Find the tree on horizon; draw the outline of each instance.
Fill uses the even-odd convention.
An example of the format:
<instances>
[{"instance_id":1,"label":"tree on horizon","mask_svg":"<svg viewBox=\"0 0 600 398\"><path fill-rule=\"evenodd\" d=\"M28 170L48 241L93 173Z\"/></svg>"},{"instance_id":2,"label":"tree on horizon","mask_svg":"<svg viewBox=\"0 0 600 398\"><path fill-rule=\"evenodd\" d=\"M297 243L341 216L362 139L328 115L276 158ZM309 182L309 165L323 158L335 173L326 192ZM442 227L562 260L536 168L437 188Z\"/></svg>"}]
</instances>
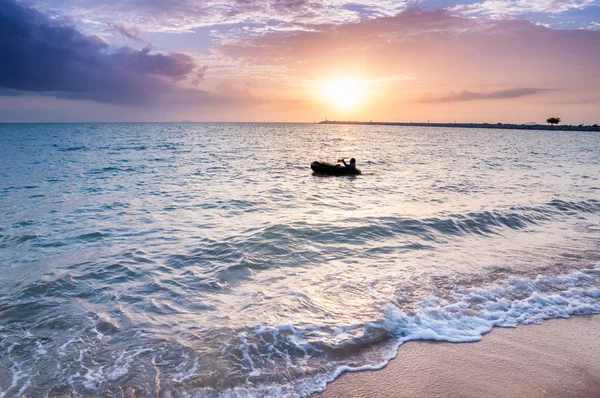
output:
<instances>
[{"instance_id":1,"label":"tree on horizon","mask_svg":"<svg viewBox=\"0 0 600 398\"><path fill-rule=\"evenodd\" d=\"M561 120L561 119L557 117L552 117L547 119L547 123L552 124L550 125L559 124Z\"/></svg>"}]
</instances>

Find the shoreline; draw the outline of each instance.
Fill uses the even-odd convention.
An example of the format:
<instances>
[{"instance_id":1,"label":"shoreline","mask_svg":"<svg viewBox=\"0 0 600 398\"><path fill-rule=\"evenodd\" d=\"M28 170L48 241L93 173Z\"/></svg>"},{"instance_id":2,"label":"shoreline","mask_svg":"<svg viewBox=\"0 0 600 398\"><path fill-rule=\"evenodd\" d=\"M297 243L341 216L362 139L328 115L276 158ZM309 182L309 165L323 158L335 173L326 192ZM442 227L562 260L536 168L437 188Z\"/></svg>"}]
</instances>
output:
<instances>
[{"instance_id":1,"label":"shoreline","mask_svg":"<svg viewBox=\"0 0 600 398\"><path fill-rule=\"evenodd\" d=\"M557 319L547 320L538 325L521 325L516 328L505 328L495 327L478 342L470 343L455 343L432 341L410 341L399 347L398 355L383 369L374 371L346 372L327 385L323 392L312 394L311 398L358 397L481 397L485 396L504 397L559 397L600 398L600 315L575 315L568 319Z\"/></svg>"},{"instance_id":2,"label":"shoreline","mask_svg":"<svg viewBox=\"0 0 600 398\"><path fill-rule=\"evenodd\" d=\"M316 124L333 125L364 125L387 126L420 127L433 127L456 128L475 128L498 129L521 130L565 131L577 131L600 132L600 126L585 126L559 125L555 126L541 125L509 124L468 123L432 123L381 122L342 121L326 121L317 122Z\"/></svg>"}]
</instances>

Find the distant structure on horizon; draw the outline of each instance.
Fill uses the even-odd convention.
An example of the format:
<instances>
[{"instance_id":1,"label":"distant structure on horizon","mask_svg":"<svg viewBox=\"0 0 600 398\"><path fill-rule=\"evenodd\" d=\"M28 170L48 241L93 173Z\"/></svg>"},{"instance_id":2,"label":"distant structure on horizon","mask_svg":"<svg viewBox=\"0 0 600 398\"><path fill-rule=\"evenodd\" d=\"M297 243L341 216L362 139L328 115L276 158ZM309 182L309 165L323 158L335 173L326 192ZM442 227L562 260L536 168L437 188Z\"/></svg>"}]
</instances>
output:
<instances>
[{"instance_id":1,"label":"distant structure on horizon","mask_svg":"<svg viewBox=\"0 0 600 398\"><path fill-rule=\"evenodd\" d=\"M401 122L382 122L340 121L329 121L327 119L318 123L319 124L348 125L379 125L384 126L441 127L464 128L477 128L500 129L527 130L569 131L589 131L600 132L600 128L597 124L589 126L579 125L545 125L532 122L524 124L507 124L499 123L495 124L489 123L445 123Z\"/></svg>"}]
</instances>

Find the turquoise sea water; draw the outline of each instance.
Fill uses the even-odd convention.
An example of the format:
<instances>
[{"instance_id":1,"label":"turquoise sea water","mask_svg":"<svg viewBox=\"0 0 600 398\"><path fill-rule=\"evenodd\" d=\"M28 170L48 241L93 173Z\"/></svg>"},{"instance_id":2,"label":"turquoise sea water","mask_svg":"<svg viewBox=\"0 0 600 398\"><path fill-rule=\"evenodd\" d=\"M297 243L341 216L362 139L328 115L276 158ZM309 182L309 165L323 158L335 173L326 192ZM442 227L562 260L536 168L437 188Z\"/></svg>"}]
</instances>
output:
<instances>
[{"instance_id":1,"label":"turquoise sea water","mask_svg":"<svg viewBox=\"0 0 600 398\"><path fill-rule=\"evenodd\" d=\"M42 124L0 125L0 396L111 396L134 393L141 396L305 396L320 389L344 370L378 368L397 352L398 343L415 339L475 341L494 326L511 326L578 314L600 313L600 134L591 132L558 132L297 124ZM362 176L313 176L309 166L313 160L335 161L339 157L356 157Z\"/></svg>"}]
</instances>

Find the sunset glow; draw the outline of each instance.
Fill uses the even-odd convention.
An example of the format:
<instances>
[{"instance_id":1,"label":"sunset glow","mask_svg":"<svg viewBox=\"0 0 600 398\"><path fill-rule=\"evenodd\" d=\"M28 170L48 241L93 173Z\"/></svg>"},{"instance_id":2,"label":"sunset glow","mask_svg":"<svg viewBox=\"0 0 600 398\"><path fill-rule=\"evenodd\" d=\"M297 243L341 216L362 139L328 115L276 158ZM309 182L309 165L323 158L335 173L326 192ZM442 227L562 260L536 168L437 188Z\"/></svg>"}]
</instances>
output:
<instances>
[{"instance_id":1,"label":"sunset glow","mask_svg":"<svg viewBox=\"0 0 600 398\"><path fill-rule=\"evenodd\" d=\"M367 88L364 82L354 78L346 77L339 77L324 81L320 90L320 94L324 101L338 110L345 111L355 111L361 104L364 100L367 94Z\"/></svg>"},{"instance_id":2,"label":"sunset glow","mask_svg":"<svg viewBox=\"0 0 600 398\"><path fill-rule=\"evenodd\" d=\"M407 1L261 1L227 2L223 0L163 2L129 0L114 8L105 0L0 0L0 24L7 27L0 44L0 121L315 121L326 117L392 121L544 123L549 116L560 116L565 124L597 124L600 103L600 0L566 0L525 2L480 0L474 2L421 0ZM56 32L51 38L45 32Z\"/></svg>"}]
</instances>

